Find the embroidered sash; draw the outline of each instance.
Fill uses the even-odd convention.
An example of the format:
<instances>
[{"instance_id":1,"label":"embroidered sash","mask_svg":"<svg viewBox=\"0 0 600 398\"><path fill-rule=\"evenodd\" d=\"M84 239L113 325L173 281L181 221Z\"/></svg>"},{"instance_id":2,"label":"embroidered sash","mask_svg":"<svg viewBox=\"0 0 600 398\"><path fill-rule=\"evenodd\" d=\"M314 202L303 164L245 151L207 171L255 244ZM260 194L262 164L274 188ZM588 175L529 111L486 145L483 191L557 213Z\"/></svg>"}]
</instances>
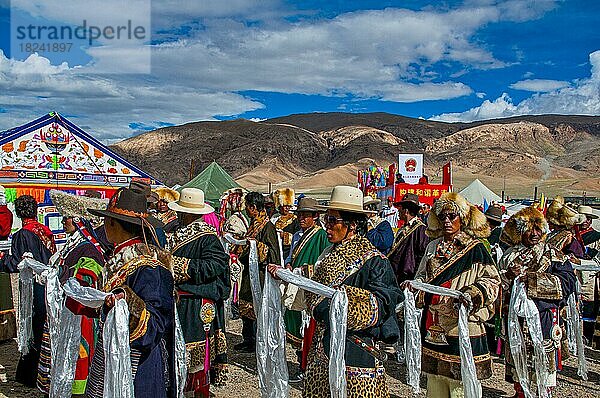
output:
<instances>
[{"instance_id":1,"label":"embroidered sash","mask_svg":"<svg viewBox=\"0 0 600 398\"><path fill-rule=\"evenodd\" d=\"M212 234L216 236L217 234L216 229L212 226L200 220L192 223L187 226L176 231L170 236L167 239L167 246L170 252L173 253L182 247L202 236Z\"/></svg>"},{"instance_id":2,"label":"embroidered sash","mask_svg":"<svg viewBox=\"0 0 600 398\"><path fill-rule=\"evenodd\" d=\"M413 224L413 225L408 228L403 228L399 230L394 243L388 254L388 257L392 255L407 238L422 225L426 225L418 218Z\"/></svg>"},{"instance_id":3,"label":"embroidered sash","mask_svg":"<svg viewBox=\"0 0 600 398\"><path fill-rule=\"evenodd\" d=\"M294 261L302 250L306 245L316 234L316 233L322 228L318 226L314 226L307 231L306 231L297 243L293 251L292 252L292 264Z\"/></svg>"}]
</instances>

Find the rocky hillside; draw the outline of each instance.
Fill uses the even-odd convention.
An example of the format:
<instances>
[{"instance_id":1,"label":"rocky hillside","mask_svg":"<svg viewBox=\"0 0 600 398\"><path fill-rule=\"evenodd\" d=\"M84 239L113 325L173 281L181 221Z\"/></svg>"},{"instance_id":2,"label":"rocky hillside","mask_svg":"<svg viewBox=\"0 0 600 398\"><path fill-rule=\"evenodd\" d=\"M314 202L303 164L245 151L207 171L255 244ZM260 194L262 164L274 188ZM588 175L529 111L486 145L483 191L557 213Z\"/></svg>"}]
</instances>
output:
<instances>
[{"instance_id":1,"label":"rocky hillside","mask_svg":"<svg viewBox=\"0 0 600 398\"><path fill-rule=\"evenodd\" d=\"M216 122L197 122L148 132L114 145L113 149L168 184L184 183L189 179L192 160L195 166L193 173L197 173L214 159L245 186L263 188L270 182L288 184L303 189L314 187L329 187L341 183L353 183L358 168L375 161L385 164L394 162L398 153L422 152L426 154L426 172L435 179L442 164L452 159L458 181L479 178L490 185L498 184L500 179L517 188L546 184L550 192L600 192L600 117L547 115L512 118L470 123L441 123L381 113L364 114L317 113L288 116L259 122L243 120Z\"/></svg>"}]
</instances>

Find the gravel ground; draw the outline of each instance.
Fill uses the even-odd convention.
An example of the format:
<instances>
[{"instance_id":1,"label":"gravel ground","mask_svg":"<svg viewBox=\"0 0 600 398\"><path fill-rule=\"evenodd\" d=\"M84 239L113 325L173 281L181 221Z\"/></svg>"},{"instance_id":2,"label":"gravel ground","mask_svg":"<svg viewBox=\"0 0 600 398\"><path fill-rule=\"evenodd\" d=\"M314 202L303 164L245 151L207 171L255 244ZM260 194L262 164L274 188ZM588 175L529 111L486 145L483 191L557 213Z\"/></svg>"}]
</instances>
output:
<instances>
[{"instance_id":1,"label":"gravel ground","mask_svg":"<svg viewBox=\"0 0 600 398\"><path fill-rule=\"evenodd\" d=\"M214 396L219 398L240 397L260 397L260 392L258 386L255 355L234 352L231 347L241 341L240 331L241 327L241 321L231 321L229 326L228 341L230 352L229 358L230 362L229 384L225 387L211 389ZM589 375L589 381L582 381L577 375L577 366L574 358L570 358L558 378L558 386L555 392L554 397L570 397L593 398L600 396L600 351L587 350L586 355L588 359ZM16 341L0 343L0 363L6 367L8 383L0 383L0 398L4 396L12 398L31 397L43 397L35 390L25 388L14 382L14 377L18 355ZM513 394L512 386L504 381L504 367L501 360L496 359L492 378L483 382L483 396L492 398L505 396ZM391 398L412 396L410 388L405 384L406 376L406 368L390 360L386 365ZM288 345L288 367L291 374L298 369L293 350ZM290 390L290 398L301 397L302 384L292 384ZM421 386L425 388L425 380L421 379Z\"/></svg>"},{"instance_id":2,"label":"gravel ground","mask_svg":"<svg viewBox=\"0 0 600 398\"><path fill-rule=\"evenodd\" d=\"M241 341L241 320L229 321L228 329L229 363L229 381L226 387L218 388L212 388L211 392L218 398L243 397L260 397L255 355L236 352L231 348ZM585 354L588 361L588 381L583 381L577 374L577 367L576 358L572 357L567 360L562 372L558 376L558 384L553 397L570 397L593 398L600 397L600 352L588 349ZM7 383L0 382L0 398L27 398L44 397L35 389L26 388L14 381L16 366L19 356L16 341L12 340L0 343L0 364L6 368ZM510 396L514 393L513 386L504 381L504 367L502 359L495 359L493 377L483 382L483 397L490 398ZM406 368L394 361L388 361L386 365L388 382L391 398L412 396L411 390L406 384ZM299 369L294 350L288 345L287 355L288 369L291 375ZM289 397L294 398L301 397L302 384L291 384ZM425 379L421 378L421 387L425 389ZM17 288L16 277L13 281L13 288Z\"/></svg>"}]
</instances>

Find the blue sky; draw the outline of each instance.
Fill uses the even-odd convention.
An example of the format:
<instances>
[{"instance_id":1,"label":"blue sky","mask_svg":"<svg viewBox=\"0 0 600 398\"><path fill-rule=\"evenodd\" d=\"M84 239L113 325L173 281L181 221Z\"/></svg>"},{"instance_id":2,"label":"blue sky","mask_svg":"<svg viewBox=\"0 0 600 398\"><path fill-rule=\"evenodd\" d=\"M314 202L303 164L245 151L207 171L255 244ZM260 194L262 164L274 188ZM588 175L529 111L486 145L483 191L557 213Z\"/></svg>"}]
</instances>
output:
<instances>
[{"instance_id":1,"label":"blue sky","mask_svg":"<svg viewBox=\"0 0 600 398\"><path fill-rule=\"evenodd\" d=\"M333 111L356 112L389 112L407 116L449 121L466 121L526 114L600 114L600 2L593 0L551 1L500 0L432 1L322 1L244 0L217 1L137 0L139 7L130 7L111 14L111 3L124 4L117 0L91 1L63 0L58 8L51 0L0 0L0 129L11 128L54 109L72 118L74 122L105 139L123 138L144 130L193 121L237 118L262 119L296 113ZM151 36L138 47L121 53L110 42L99 40L92 48L79 41L68 54L41 52L29 56L10 47L16 21L45 25L78 24L90 12L98 23L116 23L117 16L144 21L144 6L151 11ZM133 69L148 62L150 73L136 73ZM112 65L114 73L101 73L101 65Z\"/></svg>"}]
</instances>

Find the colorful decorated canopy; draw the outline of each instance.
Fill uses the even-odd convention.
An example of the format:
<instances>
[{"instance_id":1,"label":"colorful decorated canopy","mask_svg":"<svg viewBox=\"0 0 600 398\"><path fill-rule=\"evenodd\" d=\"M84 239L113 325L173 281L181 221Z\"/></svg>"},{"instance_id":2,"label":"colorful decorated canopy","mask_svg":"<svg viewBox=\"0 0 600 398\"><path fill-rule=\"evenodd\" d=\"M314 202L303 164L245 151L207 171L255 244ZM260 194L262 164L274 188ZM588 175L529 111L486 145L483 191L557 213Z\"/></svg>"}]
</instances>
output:
<instances>
[{"instance_id":1,"label":"colorful decorated canopy","mask_svg":"<svg viewBox=\"0 0 600 398\"><path fill-rule=\"evenodd\" d=\"M47 191L50 187L78 192L88 189L94 189L106 195L122 186L127 186L131 180L140 179L155 185L160 184L153 177L139 169L125 160L68 120L57 113L51 112L43 117L18 127L0 133L0 184L8 189L7 196L19 196L26 193L36 197L40 203L46 202ZM18 189L22 192L11 192Z\"/></svg>"}]
</instances>

